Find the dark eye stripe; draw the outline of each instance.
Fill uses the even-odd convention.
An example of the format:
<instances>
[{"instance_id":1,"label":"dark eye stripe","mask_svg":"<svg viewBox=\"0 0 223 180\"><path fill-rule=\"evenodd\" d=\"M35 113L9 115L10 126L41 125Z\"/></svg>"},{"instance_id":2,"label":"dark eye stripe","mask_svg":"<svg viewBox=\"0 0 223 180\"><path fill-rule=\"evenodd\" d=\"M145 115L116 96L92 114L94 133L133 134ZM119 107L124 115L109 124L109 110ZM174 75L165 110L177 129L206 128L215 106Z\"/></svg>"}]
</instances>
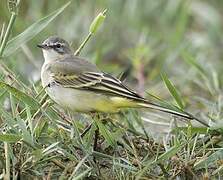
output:
<instances>
[{"instance_id":1,"label":"dark eye stripe","mask_svg":"<svg viewBox=\"0 0 223 180\"><path fill-rule=\"evenodd\" d=\"M59 43L57 44L55 44L56 49L57 48L61 48L63 46Z\"/></svg>"},{"instance_id":2,"label":"dark eye stripe","mask_svg":"<svg viewBox=\"0 0 223 180\"><path fill-rule=\"evenodd\" d=\"M56 43L54 44L46 44L47 47L56 48L61 48L63 45L60 43Z\"/></svg>"}]
</instances>

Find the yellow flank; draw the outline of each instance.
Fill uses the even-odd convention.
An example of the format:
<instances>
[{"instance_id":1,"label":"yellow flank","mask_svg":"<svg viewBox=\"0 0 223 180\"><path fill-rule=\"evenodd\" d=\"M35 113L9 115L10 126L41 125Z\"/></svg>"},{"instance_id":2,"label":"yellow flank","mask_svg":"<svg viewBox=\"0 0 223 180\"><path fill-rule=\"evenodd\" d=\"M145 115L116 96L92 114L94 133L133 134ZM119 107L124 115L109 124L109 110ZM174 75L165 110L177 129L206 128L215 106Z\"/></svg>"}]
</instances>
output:
<instances>
[{"instance_id":1,"label":"yellow flank","mask_svg":"<svg viewBox=\"0 0 223 180\"><path fill-rule=\"evenodd\" d=\"M126 99L128 98L116 97L112 97L109 99L111 99L113 103L120 107L135 107L136 106L136 102L135 102L132 100Z\"/></svg>"},{"instance_id":2,"label":"yellow flank","mask_svg":"<svg viewBox=\"0 0 223 180\"><path fill-rule=\"evenodd\" d=\"M95 105L95 109L96 109L102 112L115 112L119 111L120 108L131 107L136 107L137 105L137 103L131 100L125 98L119 97L112 97L106 100L104 99L98 101Z\"/></svg>"}]
</instances>

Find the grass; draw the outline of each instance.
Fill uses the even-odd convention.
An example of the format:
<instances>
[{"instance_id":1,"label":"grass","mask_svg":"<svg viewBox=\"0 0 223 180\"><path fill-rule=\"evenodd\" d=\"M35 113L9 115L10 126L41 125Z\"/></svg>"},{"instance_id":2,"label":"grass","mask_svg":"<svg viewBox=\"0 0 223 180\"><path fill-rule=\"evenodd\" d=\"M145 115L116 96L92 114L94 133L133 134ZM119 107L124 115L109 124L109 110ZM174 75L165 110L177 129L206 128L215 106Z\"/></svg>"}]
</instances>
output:
<instances>
[{"instance_id":1,"label":"grass","mask_svg":"<svg viewBox=\"0 0 223 180\"><path fill-rule=\"evenodd\" d=\"M23 0L18 6L15 1L1 2L0 22L1 26L0 41L0 139L0 178L9 179L133 179L193 179L222 178L222 172L222 108L222 60L223 55L221 50L223 26L220 20L223 16L221 9L223 5L222 1L179 1L175 0L167 1L162 0L152 1L74 1L55 1L54 3ZM126 83L141 93L145 91L148 98L169 108L183 109L193 114L197 117L209 123L210 129L193 122L182 125L180 121L169 134L168 130L170 125L174 125L173 118L157 112L141 112L154 121L160 121L157 125L142 121L140 112L133 109L126 109L117 114L102 114L93 118L89 115L70 112L62 109L47 98L39 80L39 73L42 62L42 56L35 45L54 33L71 41L75 51L84 42L80 49L81 55L87 57L105 71L117 76L122 73ZM107 8L106 18L101 28L93 28L91 23L98 25L94 20L98 13ZM99 139L97 150L93 150L94 142L94 132L99 127ZM89 41L84 39L88 34L89 26L96 31ZM92 123L92 126L83 138L81 135L87 126Z\"/></svg>"}]
</instances>

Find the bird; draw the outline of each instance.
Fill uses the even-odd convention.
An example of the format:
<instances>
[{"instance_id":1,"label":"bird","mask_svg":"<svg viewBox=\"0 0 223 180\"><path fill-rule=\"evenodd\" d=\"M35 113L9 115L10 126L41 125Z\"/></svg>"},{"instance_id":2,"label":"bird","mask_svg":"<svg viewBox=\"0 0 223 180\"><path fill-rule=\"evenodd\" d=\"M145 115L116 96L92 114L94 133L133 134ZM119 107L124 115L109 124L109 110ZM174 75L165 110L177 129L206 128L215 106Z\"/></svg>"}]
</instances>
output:
<instances>
[{"instance_id":1,"label":"bird","mask_svg":"<svg viewBox=\"0 0 223 180\"><path fill-rule=\"evenodd\" d=\"M128 87L119 79L99 69L96 65L85 59L74 55L68 42L57 36L49 36L43 43L36 45L43 50L44 62L41 69L41 82L47 93L52 100L65 109L77 112L86 113L96 112L109 113L116 113L125 108L146 108L170 114L188 120L195 119L207 127L207 124L184 111L178 111L166 108L158 104L151 102Z\"/></svg>"}]
</instances>

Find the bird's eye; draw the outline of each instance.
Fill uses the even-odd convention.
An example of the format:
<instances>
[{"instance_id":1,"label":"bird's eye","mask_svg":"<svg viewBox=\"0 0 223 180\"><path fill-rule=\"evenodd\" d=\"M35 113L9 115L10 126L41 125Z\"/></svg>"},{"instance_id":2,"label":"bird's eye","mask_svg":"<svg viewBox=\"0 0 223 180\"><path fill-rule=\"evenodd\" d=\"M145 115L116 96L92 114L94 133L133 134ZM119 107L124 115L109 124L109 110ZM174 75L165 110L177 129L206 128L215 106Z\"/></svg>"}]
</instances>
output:
<instances>
[{"instance_id":1,"label":"bird's eye","mask_svg":"<svg viewBox=\"0 0 223 180\"><path fill-rule=\"evenodd\" d=\"M58 43L59 44L56 44L57 49L58 48L61 48L62 45Z\"/></svg>"}]
</instances>

